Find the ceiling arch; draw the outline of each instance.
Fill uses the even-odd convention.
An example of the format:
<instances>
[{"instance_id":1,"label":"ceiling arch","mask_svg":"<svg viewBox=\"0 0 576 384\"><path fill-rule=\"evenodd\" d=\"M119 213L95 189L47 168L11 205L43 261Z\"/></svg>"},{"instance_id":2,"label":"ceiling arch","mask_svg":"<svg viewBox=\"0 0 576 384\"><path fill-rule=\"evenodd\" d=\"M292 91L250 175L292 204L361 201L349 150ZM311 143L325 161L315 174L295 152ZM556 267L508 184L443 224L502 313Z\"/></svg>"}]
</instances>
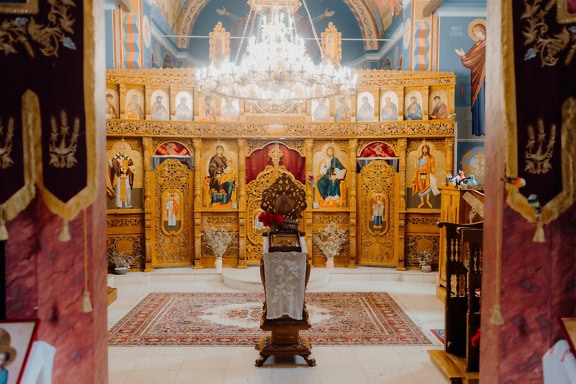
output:
<instances>
[{"instance_id":1,"label":"ceiling arch","mask_svg":"<svg viewBox=\"0 0 576 384\"><path fill-rule=\"evenodd\" d=\"M378 42L378 32L375 23L374 16L366 6L366 2L359 0L343 0L348 5L355 15L364 40L364 46L366 50L377 50L379 45Z\"/></svg>"},{"instance_id":2,"label":"ceiling arch","mask_svg":"<svg viewBox=\"0 0 576 384\"><path fill-rule=\"evenodd\" d=\"M318 37L331 21L342 34L343 44L343 51L346 56L359 57L369 52L374 52L381 48L381 41L386 37L387 29L393 25L393 19L401 19L395 24L400 25L402 16L396 11L403 0L306 0L306 4L314 21L314 27ZM207 61L208 45L207 37L217 23L221 22L234 38L239 38L243 33L234 22L240 19L246 19L250 11L249 6L246 0L183 0L181 5L184 9L175 28L177 47L200 61ZM308 19L305 7L301 5L299 12L303 18ZM232 16L227 18L216 10L225 9ZM327 11L333 14L322 19L321 16Z\"/></svg>"}]
</instances>

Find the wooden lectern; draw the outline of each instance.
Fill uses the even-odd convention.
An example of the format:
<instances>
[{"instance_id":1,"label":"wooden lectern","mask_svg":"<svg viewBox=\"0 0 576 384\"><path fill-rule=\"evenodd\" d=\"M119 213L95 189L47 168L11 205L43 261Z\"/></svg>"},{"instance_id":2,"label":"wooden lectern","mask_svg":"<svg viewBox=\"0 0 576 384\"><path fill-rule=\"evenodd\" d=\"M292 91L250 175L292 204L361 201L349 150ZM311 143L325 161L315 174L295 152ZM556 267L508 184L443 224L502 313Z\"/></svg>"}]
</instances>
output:
<instances>
[{"instance_id":1,"label":"wooden lectern","mask_svg":"<svg viewBox=\"0 0 576 384\"><path fill-rule=\"evenodd\" d=\"M261 277L265 292L265 300L260 320L260 328L265 331L271 331L271 335L261 337L256 347L260 353L260 358L256 360L256 366L261 366L269 356L302 356L309 366L316 366L315 359L311 358L311 346L306 335L300 335L300 331L309 329L311 325L304 298L304 292L310 276L310 265L307 260L307 254L299 252L275 252L264 254L260 268ZM293 290L285 291L285 285L291 282L302 285L301 287L293 286ZM266 279L267 272L275 275L276 284L269 284L272 279ZM278 285L278 273L282 274ZM300 297L296 297L297 292L301 293Z\"/></svg>"},{"instance_id":2,"label":"wooden lectern","mask_svg":"<svg viewBox=\"0 0 576 384\"><path fill-rule=\"evenodd\" d=\"M315 359L311 358L311 346L306 336L300 334L300 331L309 329L311 325L305 302L305 291L310 275L310 266L305 249L300 242L302 235L298 228L298 221L301 217L302 210L306 208L305 195L302 187L290 175L282 174L272 185L263 192L261 207L265 212L280 213L286 220L282 225L269 232L264 238L265 245L260 267L260 274L265 294L265 298L260 320L260 328L265 331L270 331L271 335L261 337L256 346L260 355L255 364L257 367L262 366L269 356L302 356L309 366L316 366Z\"/></svg>"}]
</instances>

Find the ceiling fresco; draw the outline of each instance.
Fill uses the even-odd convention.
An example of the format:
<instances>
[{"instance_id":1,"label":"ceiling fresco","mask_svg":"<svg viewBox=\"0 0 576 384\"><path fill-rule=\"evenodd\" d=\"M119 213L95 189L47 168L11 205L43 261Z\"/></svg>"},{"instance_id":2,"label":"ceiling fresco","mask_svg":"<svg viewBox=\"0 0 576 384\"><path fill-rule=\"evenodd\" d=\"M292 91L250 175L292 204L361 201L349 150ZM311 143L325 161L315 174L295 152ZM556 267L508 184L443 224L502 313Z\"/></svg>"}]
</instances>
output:
<instances>
[{"instance_id":1,"label":"ceiling fresco","mask_svg":"<svg viewBox=\"0 0 576 384\"><path fill-rule=\"evenodd\" d=\"M310 55L314 58L318 58L319 50L313 36L320 36L331 21L342 35L343 63L356 60L368 53L374 53L381 49L397 30L402 27L407 0L304 0L295 15L300 36L306 39ZM236 52L245 42L241 37L248 35L249 30L247 22L251 7L246 0L156 0L152 20L158 30L168 39L172 39L180 51L194 58L198 62L208 62L209 43L208 36L218 22L221 22L224 28L231 33L231 58L234 59Z\"/></svg>"}]
</instances>

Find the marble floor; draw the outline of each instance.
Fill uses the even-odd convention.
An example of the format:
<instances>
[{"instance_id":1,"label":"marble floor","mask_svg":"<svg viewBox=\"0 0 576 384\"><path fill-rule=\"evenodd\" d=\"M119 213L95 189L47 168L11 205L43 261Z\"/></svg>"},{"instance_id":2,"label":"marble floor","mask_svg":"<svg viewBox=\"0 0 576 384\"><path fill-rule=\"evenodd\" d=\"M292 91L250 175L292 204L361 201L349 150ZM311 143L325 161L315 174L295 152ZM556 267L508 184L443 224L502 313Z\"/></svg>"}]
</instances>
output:
<instances>
[{"instance_id":1,"label":"marble floor","mask_svg":"<svg viewBox=\"0 0 576 384\"><path fill-rule=\"evenodd\" d=\"M116 384L241 384L257 383L262 384L338 384L342 383L367 384L444 384L448 382L431 361L427 351L431 349L444 349L442 345L429 329L444 327L444 304L435 296L436 274L416 271L396 271L385 268L360 267L355 269L337 268L330 273L324 268L313 268L308 291L329 292L385 291L390 294L434 344L425 346L311 346L318 366L308 367L301 357L278 359L270 357L262 367L255 367L254 363L259 354L254 347L163 347L159 346L125 347L109 346L109 384ZM158 269L151 273L135 272L122 276L109 275L109 285L117 288L118 298L108 308L108 327L111 327L149 292L234 292L261 289L257 277L257 267L244 270L224 269L222 273L217 273L214 269L194 270L187 268L173 269Z\"/></svg>"}]
</instances>

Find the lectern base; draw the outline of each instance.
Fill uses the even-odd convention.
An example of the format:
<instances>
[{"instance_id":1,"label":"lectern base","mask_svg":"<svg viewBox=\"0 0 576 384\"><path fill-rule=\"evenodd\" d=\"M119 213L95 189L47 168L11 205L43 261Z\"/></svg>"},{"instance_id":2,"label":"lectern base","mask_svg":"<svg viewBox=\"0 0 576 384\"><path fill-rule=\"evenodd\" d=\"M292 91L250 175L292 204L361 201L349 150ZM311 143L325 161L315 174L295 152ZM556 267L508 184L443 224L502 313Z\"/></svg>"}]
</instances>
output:
<instances>
[{"instance_id":1,"label":"lectern base","mask_svg":"<svg viewBox=\"0 0 576 384\"><path fill-rule=\"evenodd\" d=\"M296 330L296 334L288 335L284 332L276 335L274 330L271 336L262 336L256 346L256 347L260 352L260 357L256 360L255 365L258 367L262 366L271 355L283 357L294 356L302 356L309 366L315 366L316 362L314 358L311 358L311 346L306 336L300 336Z\"/></svg>"}]
</instances>

